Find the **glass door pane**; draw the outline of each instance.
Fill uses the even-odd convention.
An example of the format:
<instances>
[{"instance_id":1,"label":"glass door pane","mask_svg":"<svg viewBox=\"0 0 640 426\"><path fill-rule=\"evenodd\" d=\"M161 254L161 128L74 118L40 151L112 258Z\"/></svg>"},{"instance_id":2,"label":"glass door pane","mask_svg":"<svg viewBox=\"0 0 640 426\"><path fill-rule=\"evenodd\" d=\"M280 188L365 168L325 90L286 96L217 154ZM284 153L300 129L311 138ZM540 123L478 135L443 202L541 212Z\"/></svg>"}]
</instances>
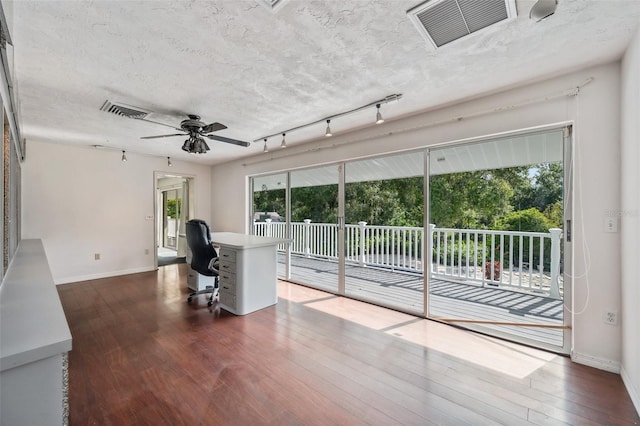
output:
<instances>
[{"instance_id":1,"label":"glass door pane","mask_svg":"<svg viewBox=\"0 0 640 426\"><path fill-rule=\"evenodd\" d=\"M275 175L260 176L252 178L252 234L257 235L284 238L288 238L289 233L287 227L287 173L273 174ZM289 245L283 244L278 246L278 276L284 279L288 279L287 266Z\"/></svg>"},{"instance_id":2,"label":"glass door pane","mask_svg":"<svg viewBox=\"0 0 640 426\"><path fill-rule=\"evenodd\" d=\"M291 257L290 280L296 282L335 293L339 292L340 263L339 258L340 249L338 220L339 214L338 198L339 194L339 164L323 167L294 171L290 172L290 200L291 209L290 238L294 241L291 245Z\"/></svg>"},{"instance_id":3,"label":"glass door pane","mask_svg":"<svg viewBox=\"0 0 640 426\"><path fill-rule=\"evenodd\" d=\"M429 203L430 223L427 236L432 256L428 279L428 316L513 340L560 351L563 347L564 318L563 314L562 245L563 203L563 131L559 129L431 150L429 154Z\"/></svg>"},{"instance_id":4,"label":"glass door pane","mask_svg":"<svg viewBox=\"0 0 640 426\"><path fill-rule=\"evenodd\" d=\"M406 154L350 162L345 165L345 295L406 311L420 314L424 312L423 240L424 234L424 152L415 152Z\"/></svg>"}]
</instances>

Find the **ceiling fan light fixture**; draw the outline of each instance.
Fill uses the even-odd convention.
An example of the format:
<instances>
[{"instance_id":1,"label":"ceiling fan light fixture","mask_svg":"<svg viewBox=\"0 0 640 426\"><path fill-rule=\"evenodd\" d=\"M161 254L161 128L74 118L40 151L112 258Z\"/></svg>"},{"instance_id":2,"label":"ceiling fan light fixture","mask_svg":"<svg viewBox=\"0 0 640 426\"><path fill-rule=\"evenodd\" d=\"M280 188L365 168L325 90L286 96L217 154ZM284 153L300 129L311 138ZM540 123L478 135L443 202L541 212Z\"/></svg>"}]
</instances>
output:
<instances>
[{"instance_id":1,"label":"ceiling fan light fixture","mask_svg":"<svg viewBox=\"0 0 640 426\"><path fill-rule=\"evenodd\" d=\"M326 121L327 125L325 133L325 137L331 137L332 135L332 133L330 127L330 119L327 119Z\"/></svg>"},{"instance_id":2,"label":"ceiling fan light fixture","mask_svg":"<svg viewBox=\"0 0 640 426\"><path fill-rule=\"evenodd\" d=\"M529 18L538 22L554 14L556 10L557 6L557 0L538 0L532 7L530 10Z\"/></svg>"},{"instance_id":3,"label":"ceiling fan light fixture","mask_svg":"<svg viewBox=\"0 0 640 426\"><path fill-rule=\"evenodd\" d=\"M182 147L182 150L186 152L191 152L190 143L190 139L186 139Z\"/></svg>"}]
</instances>

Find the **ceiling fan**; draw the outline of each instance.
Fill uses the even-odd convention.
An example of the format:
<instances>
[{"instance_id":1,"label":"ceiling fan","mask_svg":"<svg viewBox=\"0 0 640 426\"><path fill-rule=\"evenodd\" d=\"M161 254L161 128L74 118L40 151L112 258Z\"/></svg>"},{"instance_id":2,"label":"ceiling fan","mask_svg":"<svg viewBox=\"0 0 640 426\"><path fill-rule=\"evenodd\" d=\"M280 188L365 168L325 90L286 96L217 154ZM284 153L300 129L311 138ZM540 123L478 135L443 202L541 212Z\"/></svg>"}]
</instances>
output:
<instances>
[{"instance_id":1,"label":"ceiling fan","mask_svg":"<svg viewBox=\"0 0 640 426\"><path fill-rule=\"evenodd\" d=\"M210 150L204 139L205 138L241 146L248 147L251 143L243 141L216 135L211 134L211 133L228 128L225 125L217 122L206 124L201 121L201 116L190 114L187 119L183 120L180 124L180 128L175 127L142 118L142 120L164 125L185 133L178 133L165 135L141 137L141 139L150 139L179 136L188 136L183 145L181 150L191 153L203 154Z\"/></svg>"}]
</instances>

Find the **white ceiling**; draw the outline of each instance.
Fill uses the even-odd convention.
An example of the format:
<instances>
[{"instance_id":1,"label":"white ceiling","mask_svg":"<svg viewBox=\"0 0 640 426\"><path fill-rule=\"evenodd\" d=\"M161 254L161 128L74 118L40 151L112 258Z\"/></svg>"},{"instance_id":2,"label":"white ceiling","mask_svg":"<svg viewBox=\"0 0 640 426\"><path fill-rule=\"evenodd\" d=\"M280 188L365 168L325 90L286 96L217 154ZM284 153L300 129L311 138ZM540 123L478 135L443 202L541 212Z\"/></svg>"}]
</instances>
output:
<instances>
[{"instance_id":1,"label":"white ceiling","mask_svg":"<svg viewBox=\"0 0 640 426\"><path fill-rule=\"evenodd\" d=\"M211 151L203 156L181 152L183 137L143 140L139 137L174 133L171 129L151 123L119 117L99 110L106 100L128 104L155 112L153 119L177 126L186 113L200 114L205 123L217 121L229 126L218 135L250 141L369 103L395 93L404 94L400 101L381 107L387 121L460 100L620 58L640 23L640 0L560 0L556 14L538 23L527 18L534 0L517 0L518 16L435 50L423 39L405 13L421 0L288 0L275 14L254 0L204 1L126 1L2 1L12 32L14 71L20 110L22 137L31 140L89 146L97 144L115 149L211 164L262 153L262 142L246 148L210 141ZM374 122L374 108L331 121L334 134ZM323 136L324 126L288 134L287 143L294 146ZM272 148L280 144L280 137L269 141Z\"/></svg>"}]
</instances>

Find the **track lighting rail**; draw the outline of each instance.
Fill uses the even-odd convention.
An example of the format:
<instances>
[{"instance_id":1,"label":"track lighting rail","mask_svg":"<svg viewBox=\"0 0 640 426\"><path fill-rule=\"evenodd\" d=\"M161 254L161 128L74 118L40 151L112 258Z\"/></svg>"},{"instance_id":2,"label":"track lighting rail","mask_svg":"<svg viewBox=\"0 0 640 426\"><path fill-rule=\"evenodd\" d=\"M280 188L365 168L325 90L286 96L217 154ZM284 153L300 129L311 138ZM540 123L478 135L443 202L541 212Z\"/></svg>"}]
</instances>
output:
<instances>
[{"instance_id":1,"label":"track lighting rail","mask_svg":"<svg viewBox=\"0 0 640 426\"><path fill-rule=\"evenodd\" d=\"M292 132L322 123L328 123L335 119L369 108L373 107L377 108L379 115L379 105L385 104L391 102L396 101L402 98L402 94L393 94L381 99L377 100L362 106L346 111L342 112L308 123L272 134L255 139L253 142L263 142L268 139L273 137L291 133Z\"/></svg>"}]
</instances>

